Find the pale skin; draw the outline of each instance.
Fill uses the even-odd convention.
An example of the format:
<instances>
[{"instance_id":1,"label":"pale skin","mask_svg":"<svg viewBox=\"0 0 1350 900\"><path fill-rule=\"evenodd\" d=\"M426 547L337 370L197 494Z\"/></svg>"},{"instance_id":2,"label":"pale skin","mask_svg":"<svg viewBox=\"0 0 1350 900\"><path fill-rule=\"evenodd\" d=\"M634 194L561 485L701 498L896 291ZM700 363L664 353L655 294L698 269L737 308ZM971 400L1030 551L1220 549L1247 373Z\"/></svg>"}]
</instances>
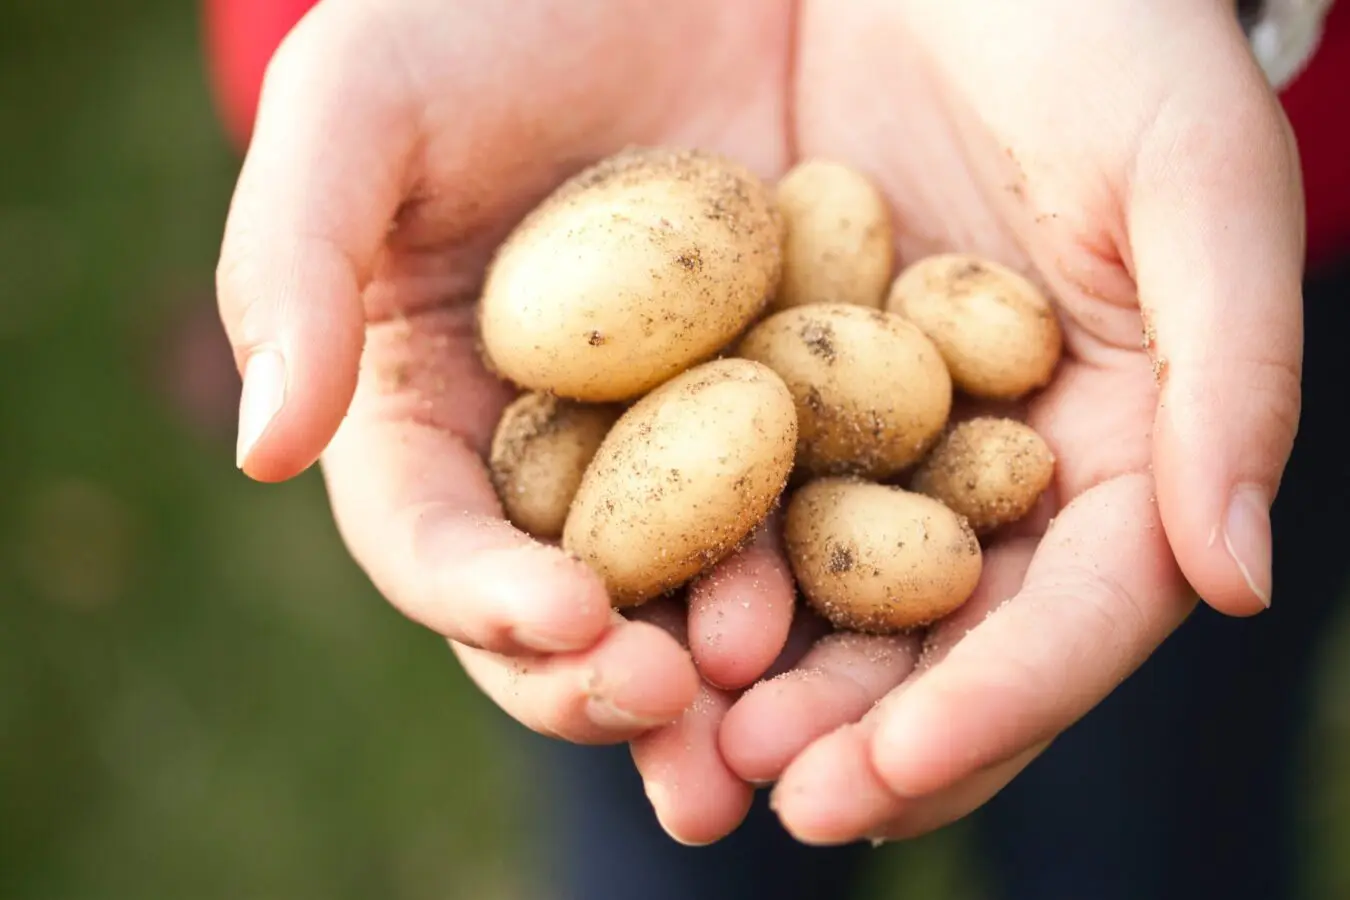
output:
<instances>
[{"instance_id":1,"label":"pale skin","mask_svg":"<svg viewBox=\"0 0 1350 900\"><path fill-rule=\"evenodd\" d=\"M732 831L747 811L754 783L774 782L775 809L791 833L816 844L918 835L975 810L1148 657L1201 599L1227 615L1250 616L1270 604L1270 506L1293 442L1300 407L1302 201L1295 146L1276 100L1249 54L1225 0L910 0L693 2L529 0L508 4L402 0L325 0L287 39L269 72L258 123L228 221L218 276L222 317L246 378L240 428L240 467L259 481L284 481L321 459L337 522L353 555L398 610L445 636L472 679L508 713L531 728L577 743L630 742L659 821L679 841L704 844ZM1066 329L1066 358L1056 382L1024 414L1054 447L1060 470L1039 516L991 547L978 596L926 639L829 636L792 608L790 581L772 535L693 589L690 606L651 604L627 620L613 615L594 575L505 525L480 460L509 391L482 372L472 342L472 302L491 248L528 207L578 166L632 143L695 145L730 154L772 179L801 157L824 156L854 165L876 178L895 209L900 260L949 249L984 253L1033 276L1056 296ZM779 658L787 642L790 674L746 692Z\"/></svg>"}]
</instances>

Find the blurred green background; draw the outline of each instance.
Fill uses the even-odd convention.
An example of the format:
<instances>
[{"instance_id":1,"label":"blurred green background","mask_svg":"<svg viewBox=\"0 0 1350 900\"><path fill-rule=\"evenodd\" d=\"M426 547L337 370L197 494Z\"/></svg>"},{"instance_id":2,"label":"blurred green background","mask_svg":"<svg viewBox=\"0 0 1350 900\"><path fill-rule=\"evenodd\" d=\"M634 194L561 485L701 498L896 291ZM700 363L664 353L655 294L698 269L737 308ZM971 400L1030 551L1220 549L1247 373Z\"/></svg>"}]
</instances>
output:
<instances>
[{"instance_id":1,"label":"blurred green background","mask_svg":"<svg viewBox=\"0 0 1350 900\"><path fill-rule=\"evenodd\" d=\"M220 132L206 89L195 3L184 0L2 0L0 14L0 896L8 900L72 898L547 898L529 881L529 791L516 730L472 691L441 642L391 613L345 555L331 523L320 483L312 474L286 486L253 486L232 467L233 419L237 380L217 329L211 288L215 251L237 161ZM1308 830L1319 897L1350 897L1350 646L1340 633L1327 649L1322 711L1310 740ZM874 897L974 898L978 894L956 829L878 856Z\"/></svg>"}]
</instances>

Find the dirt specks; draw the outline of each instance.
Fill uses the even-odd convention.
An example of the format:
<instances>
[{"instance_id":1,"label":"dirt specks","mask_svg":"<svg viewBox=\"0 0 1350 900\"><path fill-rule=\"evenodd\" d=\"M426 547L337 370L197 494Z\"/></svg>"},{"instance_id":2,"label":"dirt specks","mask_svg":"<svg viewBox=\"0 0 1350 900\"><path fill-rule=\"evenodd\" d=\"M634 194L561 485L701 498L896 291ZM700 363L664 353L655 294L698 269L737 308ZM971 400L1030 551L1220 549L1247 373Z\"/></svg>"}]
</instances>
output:
<instances>
[{"instance_id":1,"label":"dirt specks","mask_svg":"<svg viewBox=\"0 0 1350 900\"><path fill-rule=\"evenodd\" d=\"M837 544L830 547L827 568L831 574L842 574L852 571L856 564L856 555L852 548Z\"/></svg>"},{"instance_id":2,"label":"dirt specks","mask_svg":"<svg viewBox=\"0 0 1350 900\"><path fill-rule=\"evenodd\" d=\"M675 258L675 262L679 267L687 272L694 273L700 272L703 268L704 263L699 248L695 247L680 252Z\"/></svg>"},{"instance_id":3,"label":"dirt specks","mask_svg":"<svg viewBox=\"0 0 1350 900\"><path fill-rule=\"evenodd\" d=\"M801 339L811 354L828 364L833 363L837 355L833 328L826 322L822 322L815 320L808 320L802 326L799 333Z\"/></svg>"},{"instance_id":4,"label":"dirt specks","mask_svg":"<svg viewBox=\"0 0 1350 900\"><path fill-rule=\"evenodd\" d=\"M1155 383L1161 388L1166 379L1168 364L1167 359L1159 355L1157 345L1157 333L1152 314L1147 308L1141 311L1142 332L1140 345L1149 358Z\"/></svg>"},{"instance_id":5,"label":"dirt specks","mask_svg":"<svg viewBox=\"0 0 1350 900\"><path fill-rule=\"evenodd\" d=\"M961 286L971 281L985 277L988 273L987 269L979 260L970 259L951 269L949 277L950 282L953 287Z\"/></svg>"}]
</instances>

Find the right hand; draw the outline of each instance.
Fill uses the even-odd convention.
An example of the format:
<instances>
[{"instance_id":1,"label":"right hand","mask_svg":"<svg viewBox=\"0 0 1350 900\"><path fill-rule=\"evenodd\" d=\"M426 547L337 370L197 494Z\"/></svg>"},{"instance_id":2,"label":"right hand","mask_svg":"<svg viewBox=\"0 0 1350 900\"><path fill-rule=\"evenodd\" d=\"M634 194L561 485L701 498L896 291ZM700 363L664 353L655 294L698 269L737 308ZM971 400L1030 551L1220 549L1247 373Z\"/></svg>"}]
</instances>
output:
<instances>
[{"instance_id":1,"label":"right hand","mask_svg":"<svg viewBox=\"0 0 1350 900\"><path fill-rule=\"evenodd\" d=\"M244 379L238 460L248 476L270 482L292 478L321 458L336 521L351 552L381 592L405 615L447 637L472 679L513 717L536 731L583 744L631 741L659 819L677 839L702 844L733 829L748 809L752 789L729 773L717 750L717 729L733 689L757 679L783 647L793 609L791 582L771 542L724 564L742 578L709 578L695 588L691 611L653 603L630 621L613 613L599 578L560 550L534 542L505 522L481 460L510 391L483 370L475 346L473 303L492 249L529 208L578 167L632 144L676 144L722 151L774 179L790 159L785 127L791 20L786 0L662 2L658 0L522 0L509 4L399 0L323 0L289 36L269 67L251 146L232 202L218 272L219 308ZM712 682L702 684L686 646Z\"/></svg>"}]
</instances>

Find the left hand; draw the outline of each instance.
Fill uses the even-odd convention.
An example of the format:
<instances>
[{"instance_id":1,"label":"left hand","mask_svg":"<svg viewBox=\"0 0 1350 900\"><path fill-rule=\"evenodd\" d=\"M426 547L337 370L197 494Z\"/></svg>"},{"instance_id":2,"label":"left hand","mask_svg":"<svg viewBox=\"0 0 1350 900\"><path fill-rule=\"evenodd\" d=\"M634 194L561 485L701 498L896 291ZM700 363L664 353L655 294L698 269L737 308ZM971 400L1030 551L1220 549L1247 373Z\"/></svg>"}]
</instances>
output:
<instances>
[{"instance_id":1,"label":"left hand","mask_svg":"<svg viewBox=\"0 0 1350 900\"><path fill-rule=\"evenodd\" d=\"M986 802L1050 743L1133 672L1194 608L1197 593L1218 611L1243 617L1268 607L1271 587L1270 507L1292 446L1301 403L1303 211L1296 146L1276 98L1250 54L1230 1L1217 0L1027 0L879 0L842 4L807 0L800 12L794 115L796 155L838 158L873 175L894 203L902 262L947 249L979 252L1029 273L1057 299L1066 331L1066 356L1055 382L1026 408L1027 419L1051 443L1059 462L1048 516L989 547L980 590L956 615L919 638L825 637L788 676L757 685L732 704L720 727L719 752L731 770L749 782L777 781L774 806L791 833L812 844L913 836L961 817ZM688 791L680 799L687 819L714 802ZM659 733L643 738L638 749L666 739Z\"/></svg>"}]
</instances>

